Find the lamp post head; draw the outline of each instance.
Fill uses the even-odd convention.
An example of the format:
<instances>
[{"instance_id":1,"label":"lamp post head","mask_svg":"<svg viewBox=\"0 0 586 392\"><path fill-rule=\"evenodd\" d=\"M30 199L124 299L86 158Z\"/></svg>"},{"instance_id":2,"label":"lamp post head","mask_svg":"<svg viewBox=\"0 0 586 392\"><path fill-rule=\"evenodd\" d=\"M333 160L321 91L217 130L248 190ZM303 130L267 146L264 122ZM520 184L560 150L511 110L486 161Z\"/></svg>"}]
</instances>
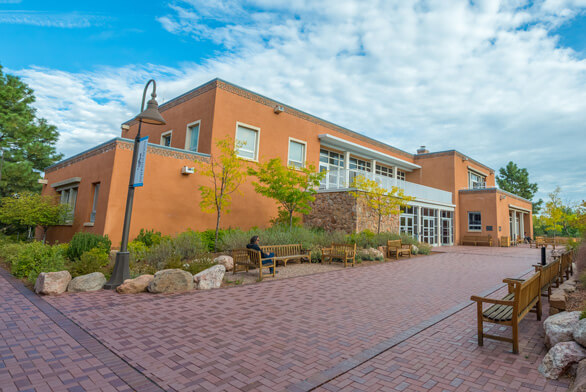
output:
<instances>
[{"instance_id":1,"label":"lamp post head","mask_svg":"<svg viewBox=\"0 0 586 392\"><path fill-rule=\"evenodd\" d=\"M158 109L158 104L155 98L157 96L153 93L151 99L147 103L147 108L136 117L137 120L140 120L145 123L156 125L164 125L167 123L161 115Z\"/></svg>"}]
</instances>

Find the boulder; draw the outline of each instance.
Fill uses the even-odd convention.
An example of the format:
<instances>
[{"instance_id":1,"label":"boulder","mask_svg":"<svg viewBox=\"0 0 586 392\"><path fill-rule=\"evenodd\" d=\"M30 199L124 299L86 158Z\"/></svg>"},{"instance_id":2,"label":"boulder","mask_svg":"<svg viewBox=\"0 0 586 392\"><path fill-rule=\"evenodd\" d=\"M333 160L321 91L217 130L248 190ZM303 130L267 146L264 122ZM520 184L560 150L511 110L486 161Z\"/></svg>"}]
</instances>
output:
<instances>
[{"instance_id":1,"label":"boulder","mask_svg":"<svg viewBox=\"0 0 586 392\"><path fill-rule=\"evenodd\" d=\"M156 272L153 279L148 286L148 291L152 293L172 293L192 290L194 286L193 276L189 272L178 269L168 269Z\"/></svg>"},{"instance_id":2,"label":"boulder","mask_svg":"<svg viewBox=\"0 0 586 392\"><path fill-rule=\"evenodd\" d=\"M563 290L563 292L568 293L566 294L573 293L576 289L576 282L574 278L572 276L571 278L562 284L560 285L559 289Z\"/></svg>"},{"instance_id":3,"label":"boulder","mask_svg":"<svg viewBox=\"0 0 586 392\"><path fill-rule=\"evenodd\" d=\"M147 291L148 286L154 278L154 275L150 275L142 275L136 278L132 279L127 279L119 286L116 289L117 292L123 294L132 294Z\"/></svg>"},{"instance_id":4,"label":"boulder","mask_svg":"<svg viewBox=\"0 0 586 392\"><path fill-rule=\"evenodd\" d=\"M366 249L362 249L358 251L358 253L361 257L363 259L371 259L384 258L384 256L383 252L377 249L373 248L370 248Z\"/></svg>"},{"instance_id":5,"label":"boulder","mask_svg":"<svg viewBox=\"0 0 586 392\"><path fill-rule=\"evenodd\" d=\"M553 289L549 299L549 306L560 310L565 310L566 306L566 295L563 289L559 288L555 288L557 289Z\"/></svg>"},{"instance_id":6,"label":"boulder","mask_svg":"<svg viewBox=\"0 0 586 392\"><path fill-rule=\"evenodd\" d=\"M567 392L586 392L586 359L580 361L577 368L575 378L573 382Z\"/></svg>"},{"instance_id":7,"label":"boulder","mask_svg":"<svg viewBox=\"0 0 586 392\"><path fill-rule=\"evenodd\" d=\"M35 284L34 289L37 294L50 295L55 295L63 293L67 290L68 285L72 278L69 271L60 271L58 272L43 272L39 274Z\"/></svg>"},{"instance_id":8,"label":"boulder","mask_svg":"<svg viewBox=\"0 0 586 392\"><path fill-rule=\"evenodd\" d=\"M575 327L573 331L573 339L578 343L584 347L586 347L586 319L581 319L583 320L579 320Z\"/></svg>"},{"instance_id":9,"label":"boulder","mask_svg":"<svg viewBox=\"0 0 586 392\"><path fill-rule=\"evenodd\" d=\"M217 264L222 265L224 266L226 271L230 271L233 269L234 265L234 261L232 257L227 255L223 255L216 257L213 261Z\"/></svg>"},{"instance_id":10,"label":"boulder","mask_svg":"<svg viewBox=\"0 0 586 392\"><path fill-rule=\"evenodd\" d=\"M546 377L550 379L558 379L572 364L580 362L582 359L586 358L586 349L581 346L577 343L573 341L557 343L546 355L543 359L542 363L539 367L539 371Z\"/></svg>"},{"instance_id":11,"label":"boulder","mask_svg":"<svg viewBox=\"0 0 586 392\"><path fill-rule=\"evenodd\" d=\"M545 343L547 347L552 347L561 342L573 341L573 333L575 328L578 323L580 314L581 312L577 311L575 312L562 312L549 317L544 321L545 337Z\"/></svg>"},{"instance_id":12,"label":"boulder","mask_svg":"<svg viewBox=\"0 0 586 392\"><path fill-rule=\"evenodd\" d=\"M101 290L104 285L107 281L103 273L99 272L95 272L85 275L79 276L71 280L68 285L67 291L72 292L81 292L94 291Z\"/></svg>"},{"instance_id":13,"label":"boulder","mask_svg":"<svg viewBox=\"0 0 586 392\"><path fill-rule=\"evenodd\" d=\"M193 276L193 278L196 288L200 290L204 290L218 288L221 286L226 269L223 265L215 265Z\"/></svg>"}]
</instances>

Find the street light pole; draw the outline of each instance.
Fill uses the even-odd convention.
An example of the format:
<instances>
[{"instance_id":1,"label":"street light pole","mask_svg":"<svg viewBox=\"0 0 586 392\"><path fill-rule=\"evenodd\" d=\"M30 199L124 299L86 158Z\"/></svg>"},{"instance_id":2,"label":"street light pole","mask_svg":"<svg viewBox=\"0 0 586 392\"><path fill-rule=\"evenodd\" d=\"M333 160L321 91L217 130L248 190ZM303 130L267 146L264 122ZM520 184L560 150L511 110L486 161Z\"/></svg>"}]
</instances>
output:
<instances>
[{"instance_id":1,"label":"street light pole","mask_svg":"<svg viewBox=\"0 0 586 392\"><path fill-rule=\"evenodd\" d=\"M134 147L130 175L123 229L120 251L116 255L116 259L113 271L110 280L104 285L104 289L114 289L123 283L125 279L130 278L129 263L129 253L127 249L133 204L135 183L134 182L137 167L138 149L141 136L141 126L143 122L155 125L164 125L166 123L158 110L158 105L156 99L156 82L152 79L146 83L143 94L140 114L136 117L138 120L138 131L134 141ZM144 110L145 99L148 87L152 82L153 88L150 99L147 104L147 109Z\"/></svg>"}]
</instances>

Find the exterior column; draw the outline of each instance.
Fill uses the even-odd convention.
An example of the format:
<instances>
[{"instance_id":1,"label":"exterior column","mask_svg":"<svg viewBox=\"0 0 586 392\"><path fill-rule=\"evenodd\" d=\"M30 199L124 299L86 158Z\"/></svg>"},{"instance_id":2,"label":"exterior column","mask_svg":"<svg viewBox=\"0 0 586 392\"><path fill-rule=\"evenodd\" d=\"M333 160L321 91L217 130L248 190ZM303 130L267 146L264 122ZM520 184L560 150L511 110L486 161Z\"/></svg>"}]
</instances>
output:
<instances>
[{"instance_id":1,"label":"exterior column","mask_svg":"<svg viewBox=\"0 0 586 392\"><path fill-rule=\"evenodd\" d=\"M375 180L376 166L377 161L374 159L372 159L371 162L371 179L374 180ZM383 184L382 184L383 186L385 185Z\"/></svg>"},{"instance_id":2,"label":"exterior column","mask_svg":"<svg viewBox=\"0 0 586 392\"><path fill-rule=\"evenodd\" d=\"M418 213L417 217L418 221L418 231L417 238L418 236L418 241L422 241L423 230L422 223L422 214L421 207L419 206L417 206Z\"/></svg>"},{"instance_id":3,"label":"exterior column","mask_svg":"<svg viewBox=\"0 0 586 392\"><path fill-rule=\"evenodd\" d=\"M349 187L350 183L349 176L349 168L350 154L347 150L345 153L344 151L344 177L345 187Z\"/></svg>"},{"instance_id":4,"label":"exterior column","mask_svg":"<svg viewBox=\"0 0 586 392\"><path fill-rule=\"evenodd\" d=\"M523 241L525 236L524 233L525 233L524 226L524 215L525 215L522 211L520 214L520 232L523 237Z\"/></svg>"},{"instance_id":5,"label":"exterior column","mask_svg":"<svg viewBox=\"0 0 586 392\"><path fill-rule=\"evenodd\" d=\"M437 215L436 220L436 242L438 246L441 246L442 245L441 240L442 236L441 217L441 210L439 209L437 209L435 210Z\"/></svg>"}]
</instances>

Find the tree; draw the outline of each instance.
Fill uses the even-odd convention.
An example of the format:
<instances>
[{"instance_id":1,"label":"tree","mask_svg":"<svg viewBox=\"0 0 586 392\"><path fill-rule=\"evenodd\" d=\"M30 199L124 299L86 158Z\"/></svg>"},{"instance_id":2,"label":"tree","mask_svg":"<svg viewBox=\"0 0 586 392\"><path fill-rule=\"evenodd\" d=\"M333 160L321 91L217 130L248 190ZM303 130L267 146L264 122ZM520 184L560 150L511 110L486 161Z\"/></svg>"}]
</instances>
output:
<instances>
[{"instance_id":1,"label":"tree","mask_svg":"<svg viewBox=\"0 0 586 392\"><path fill-rule=\"evenodd\" d=\"M293 225L293 213L298 212L305 214L309 213L311 209L310 203L315 200L314 196L321 180L325 177L326 172L316 172L315 166L311 165L303 168L295 168L284 166L279 158L274 158L263 164L259 164L256 169L252 168L248 168L248 174L258 177L258 182L253 182L256 192L270 198L274 199L280 203L279 211L285 211L288 215L289 228L291 229Z\"/></svg>"},{"instance_id":2,"label":"tree","mask_svg":"<svg viewBox=\"0 0 586 392\"><path fill-rule=\"evenodd\" d=\"M43 196L35 193L25 193L15 196L5 197L0 200L0 222L9 225L32 227L41 227L43 230L43 242L45 242L47 232L50 227L63 224L71 217L71 210L69 206L58 202L55 197L46 195Z\"/></svg>"},{"instance_id":3,"label":"tree","mask_svg":"<svg viewBox=\"0 0 586 392\"><path fill-rule=\"evenodd\" d=\"M36 110L31 106L35 101L33 90L17 77L2 72L2 66L0 66L0 148L2 156L0 160L0 196L7 196L20 193L40 190L40 185L37 181L44 169L62 158L61 154L56 153L56 144L58 137L58 132L55 126L49 125L46 120L36 116Z\"/></svg>"},{"instance_id":4,"label":"tree","mask_svg":"<svg viewBox=\"0 0 586 392\"><path fill-rule=\"evenodd\" d=\"M564 215L564 206L560 197L561 189L559 186L553 192L549 194L549 199L545 205L545 210L543 215L547 230L553 231L553 235L555 239L555 237L557 232L559 232L563 229L562 222Z\"/></svg>"},{"instance_id":5,"label":"tree","mask_svg":"<svg viewBox=\"0 0 586 392\"><path fill-rule=\"evenodd\" d=\"M367 178L363 175L357 175L349 187L357 189L350 192L353 197L364 200L367 206L377 213L378 219L377 233L380 233L380 228L383 215L384 216L400 214L400 208L408 206L408 202L415 198L405 195L403 189L395 186L390 190L382 187L375 181Z\"/></svg>"},{"instance_id":6,"label":"tree","mask_svg":"<svg viewBox=\"0 0 586 392\"><path fill-rule=\"evenodd\" d=\"M236 150L239 146L235 146L233 139L228 137L215 143L220 153L211 155L209 162L196 161L199 174L209 178L212 186L200 186L201 198L200 205L203 211L217 214L214 247L214 251L217 251L217 246L220 223L222 213L230 213L229 208L231 204L231 195L237 191L245 176L245 172L242 167L241 162L237 155Z\"/></svg>"},{"instance_id":7,"label":"tree","mask_svg":"<svg viewBox=\"0 0 586 392\"><path fill-rule=\"evenodd\" d=\"M538 190L538 184L529 182L529 175L526 168L519 168L514 162L509 161L505 168L499 168L499 175L497 175L496 179L498 187L503 190L532 201L535 194ZM540 211L543 201L541 199L533 203L533 213L536 214Z\"/></svg>"}]
</instances>

